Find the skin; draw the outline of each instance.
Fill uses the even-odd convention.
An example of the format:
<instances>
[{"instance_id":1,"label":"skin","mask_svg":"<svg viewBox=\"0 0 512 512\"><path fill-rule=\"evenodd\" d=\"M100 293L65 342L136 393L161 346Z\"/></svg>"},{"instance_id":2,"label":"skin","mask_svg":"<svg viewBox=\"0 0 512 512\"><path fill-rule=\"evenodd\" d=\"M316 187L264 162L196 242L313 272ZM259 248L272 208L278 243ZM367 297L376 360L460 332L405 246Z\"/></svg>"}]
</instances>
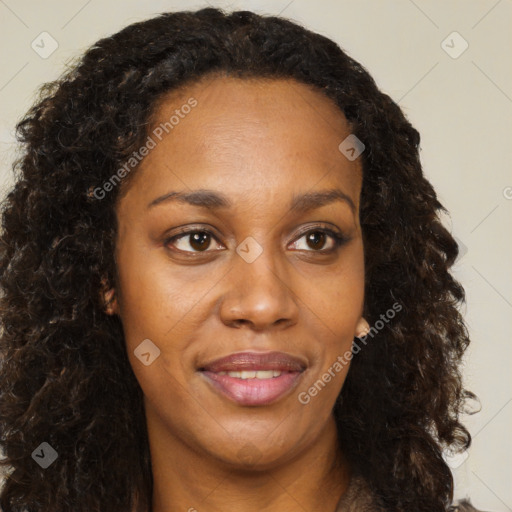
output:
<instances>
[{"instance_id":1,"label":"skin","mask_svg":"<svg viewBox=\"0 0 512 512\"><path fill-rule=\"evenodd\" d=\"M348 364L306 405L298 401L298 394L309 389L347 351L365 323L362 315L364 296L364 257L359 215L359 200L362 182L361 160L349 161L337 147L351 132L344 115L329 98L301 83L291 80L240 79L214 75L167 95L159 104L153 119L154 126L169 119L191 96L199 102L143 160L117 202L118 235L115 254L119 281L110 292L111 304L107 313L121 316L130 362L143 391L154 477L153 512L188 511L230 512L242 510L249 512L334 510L350 479L350 469L338 444L332 409L348 370ZM276 402L263 406L241 406L218 394L197 369L199 365L241 351L284 351L308 363L297 387ZM232 207L215 209L169 200L147 208L154 199L173 191L192 191L205 188L225 194L233 203ZM290 212L290 202L296 194L339 188L354 202L354 212L346 201L336 201L305 212ZM317 252L334 248L334 241L327 233L324 240L309 242L305 233L326 227L342 231L350 240L327 255ZM146 367L133 352L147 338L160 349L160 355ZM263 252L249 264L235 250L249 236L256 240ZM190 234L166 243L181 227L211 231L213 237L194 244Z\"/></svg>"}]
</instances>

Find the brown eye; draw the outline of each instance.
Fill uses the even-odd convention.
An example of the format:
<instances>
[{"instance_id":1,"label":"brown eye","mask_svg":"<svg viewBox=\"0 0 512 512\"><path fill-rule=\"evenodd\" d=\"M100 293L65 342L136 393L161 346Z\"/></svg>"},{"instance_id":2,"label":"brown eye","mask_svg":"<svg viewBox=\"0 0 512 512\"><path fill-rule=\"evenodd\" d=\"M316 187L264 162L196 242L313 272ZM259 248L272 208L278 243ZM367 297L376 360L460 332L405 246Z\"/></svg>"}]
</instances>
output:
<instances>
[{"instance_id":1,"label":"brown eye","mask_svg":"<svg viewBox=\"0 0 512 512\"><path fill-rule=\"evenodd\" d=\"M213 238L213 235L207 231L190 231L171 237L165 241L165 245L171 245L179 251L192 253L197 252L206 252L210 247Z\"/></svg>"},{"instance_id":2,"label":"brown eye","mask_svg":"<svg viewBox=\"0 0 512 512\"><path fill-rule=\"evenodd\" d=\"M195 233L189 234L190 238L190 243L189 241L191 247L198 251L202 251L208 249L211 241L211 238L209 234L202 232L197 232Z\"/></svg>"},{"instance_id":3,"label":"brown eye","mask_svg":"<svg viewBox=\"0 0 512 512\"><path fill-rule=\"evenodd\" d=\"M326 253L333 252L343 245L343 244L349 240L339 233L326 228L311 230L305 233L294 242L294 249L312 252Z\"/></svg>"},{"instance_id":4,"label":"brown eye","mask_svg":"<svg viewBox=\"0 0 512 512\"><path fill-rule=\"evenodd\" d=\"M306 240L309 247L316 250L321 250L325 243L326 238L326 234L322 232L318 231L312 231L306 235Z\"/></svg>"}]
</instances>

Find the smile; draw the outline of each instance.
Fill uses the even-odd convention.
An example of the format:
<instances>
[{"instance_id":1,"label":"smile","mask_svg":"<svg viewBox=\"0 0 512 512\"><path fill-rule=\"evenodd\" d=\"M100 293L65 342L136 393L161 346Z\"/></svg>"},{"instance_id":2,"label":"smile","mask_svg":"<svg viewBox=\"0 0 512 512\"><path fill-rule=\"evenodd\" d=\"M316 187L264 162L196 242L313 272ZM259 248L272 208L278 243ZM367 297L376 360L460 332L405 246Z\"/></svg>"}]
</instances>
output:
<instances>
[{"instance_id":1,"label":"smile","mask_svg":"<svg viewBox=\"0 0 512 512\"><path fill-rule=\"evenodd\" d=\"M255 352L244 352L230 355L207 364L199 368L200 373L214 392L242 406L261 406L271 404L288 394L296 387L307 365L305 361L299 358L280 352L261 353Z\"/></svg>"}]
</instances>

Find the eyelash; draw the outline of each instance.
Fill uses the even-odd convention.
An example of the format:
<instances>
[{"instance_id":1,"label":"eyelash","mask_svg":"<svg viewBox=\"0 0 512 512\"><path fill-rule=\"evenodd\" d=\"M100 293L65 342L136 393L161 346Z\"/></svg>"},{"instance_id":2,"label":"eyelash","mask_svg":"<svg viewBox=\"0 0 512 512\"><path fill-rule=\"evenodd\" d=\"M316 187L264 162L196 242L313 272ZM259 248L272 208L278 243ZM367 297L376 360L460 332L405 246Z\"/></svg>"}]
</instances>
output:
<instances>
[{"instance_id":1,"label":"eyelash","mask_svg":"<svg viewBox=\"0 0 512 512\"><path fill-rule=\"evenodd\" d=\"M313 233L322 233L331 237L335 246L330 249L326 250L309 250L305 251L320 254L330 254L335 252L344 244L349 241L349 238L335 231L325 227L315 227L303 232L293 241L295 243L306 235ZM172 242L192 234L200 233L209 235L218 242L216 236L210 231L206 229L195 229L185 229L179 233L165 239L163 245L167 247ZM173 249L176 251L187 254L204 254L204 253L213 252L209 250L201 251L184 251L180 249Z\"/></svg>"}]
</instances>

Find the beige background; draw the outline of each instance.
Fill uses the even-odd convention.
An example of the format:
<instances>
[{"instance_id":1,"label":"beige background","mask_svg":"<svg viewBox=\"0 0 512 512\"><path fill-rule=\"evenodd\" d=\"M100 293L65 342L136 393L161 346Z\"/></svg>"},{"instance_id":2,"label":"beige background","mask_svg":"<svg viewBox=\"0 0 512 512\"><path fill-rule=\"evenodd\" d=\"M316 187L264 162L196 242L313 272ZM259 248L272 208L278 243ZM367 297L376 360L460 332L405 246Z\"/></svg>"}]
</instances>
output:
<instances>
[{"instance_id":1,"label":"beige background","mask_svg":"<svg viewBox=\"0 0 512 512\"><path fill-rule=\"evenodd\" d=\"M245 9L286 16L333 39L368 69L382 89L401 105L409 119L422 135L422 159L425 171L451 215L444 221L467 249L457 262L455 272L467 291L467 306L464 310L472 340L464 370L467 386L481 398L482 411L465 419L474 439L467 458L451 461L456 481L456 497L470 496L477 508L503 512L512 510L512 445L510 437L512 418L511 336L512 284L510 265L512 258L512 174L511 169L512 99L512 0L260 0L231 2L223 1L48 0L44 2L24 0L0 0L0 43L2 49L0 83L0 196L12 182L10 166L15 154L13 132L14 124L30 106L40 85L55 78L63 71L65 62L79 54L99 38L110 34L132 22L144 19L163 11L197 8L208 4L236 10ZM31 43L39 41L44 30L56 40L58 48L44 59L32 49ZM51 49L50 40L46 39L45 49Z\"/></svg>"}]
</instances>

